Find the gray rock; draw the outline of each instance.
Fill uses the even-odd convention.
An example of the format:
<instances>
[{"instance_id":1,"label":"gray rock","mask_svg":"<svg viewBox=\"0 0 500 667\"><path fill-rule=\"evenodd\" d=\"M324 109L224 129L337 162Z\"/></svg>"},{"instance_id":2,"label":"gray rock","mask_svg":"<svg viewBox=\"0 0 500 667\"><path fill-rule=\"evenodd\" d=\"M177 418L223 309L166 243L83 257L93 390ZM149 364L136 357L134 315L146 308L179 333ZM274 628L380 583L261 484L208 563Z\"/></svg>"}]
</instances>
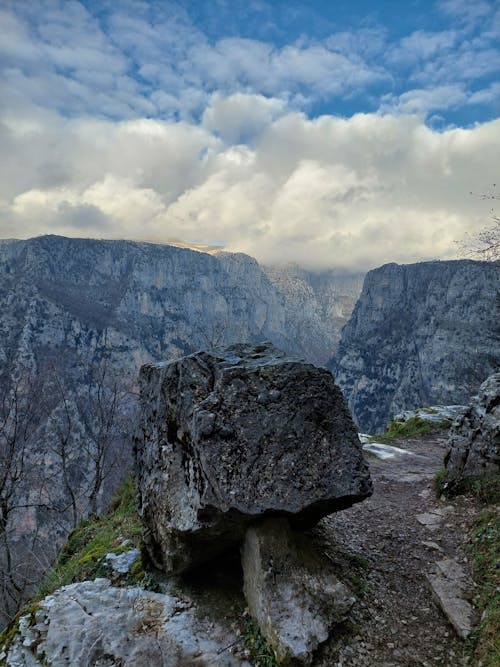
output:
<instances>
[{"instance_id":1,"label":"gray rock","mask_svg":"<svg viewBox=\"0 0 500 667\"><path fill-rule=\"evenodd\" d=\"M305 535L291 532L287 521L283 519L272 519L248 529L242 552L242 560L244 575L244 590L251 615L256 619L264 636L274 651L280 664L296 663L310 664L316 647L328 638L331 628L346 618L355 601L346 587L335 576L328 561L318 555Z\"/></svg>"},{"instance_id":2,"label":"gray rock","mask_svg":"<svg viewBox=\"0 0 500 667\"><path fill-rule=\"evenodd\" d=\"M170 572L179 572L241 541L249 522L268 515L288 515L296 526L309 527L325 515L358 502L371 494L371 483L356 431L341 395L329 372L285 355L270 344L256 345L237 345L213 354L202 352L162 365L146 365L141 370L141 422L136 439L139 498L139 508L145 527L145 542L154 563Z\"/></svg>"},{"instance_id":3,"label":"gray rock","mask_svg":"<svg viewBox=\"0 0 500 667\"><path fill-rule=\"evenodd\" d=\"M19 630L13 641L4 664L8 667L38 667L42 665L81 667L92 665L125 665L129 667L159 666L166 667L195 666L204 667L235 667L243 664L224 648L236 639L211 619L205 619L196 614L195 610L173 595L152 593L139 588L114 588L107 579L96 579L63 587L41 601L34 626L29 620L19 624Z\"/></svg>"},{"instance_id":4,"label":"gray rock","mask_svg":"<svg viewBox=\"0 0 500 667\"><path fill-rule=\"evenodd\" d=\"M121 554L110 553L106 554L105 559L107 563L116 574L125 574L129 572L132 566L140 556L140 549L133 549L129 551Z\"/></svg>"},{"instance_id":5,"label":"gray rock","mask_svg":"<svg viewBox=\"0 0 500 667\"><path fill-rule=\"evenodd\" d=\"M403 422L413 417L417 417L424 421L436 424L446 421L453 422L458 416L459 418L468 407L464 405L450 405L446 406L442 405L436 405L422 408L418 408L414 410L406 410L399 413L392 418L394 421Z\"/></svg>"},{"instance_id":6,"label":"gray rock","mask_svg":"<svg viewBox=\"0 0 500 667\"><path fill-rule=\"evenodd\" d=\"M406 265L388 264L369 272L365 278L363 290L349 321L342 331L342 338L332 366L335 378L345 396L354 419L362 432L380 433L394 414L422 406L465 404L487 376L498 369L500 362L500 315L499 311L500 273L499 263L461 260L428 262Z\"/></svg>"},{"instance_id":7,"label":"gray rock","mask_svg":"<svg viewBox=\"0 0 500 667\"><path fill-rule=\"evenodd\" d=\"M467 478L489 475L500 475L500 372L490 376L480 387L478 396L474 397L468 409L454 423L450 432L448 443L448 451L445 458L445 464L447 472L446 483L452 486L459 486L462 481Z\"/></svg>"},{"instance_id":8,"label":"gray rock","mask_svg":"<svg viewBox=\"0 0 500 667\"><path fill-rule=\"evenodd\" d=\"M435 563L433 571L426 575L435 599L459 636L464 639L468 637L472 629L474 617L473 607L464 597L472 587L472 583L463 568L455 561L451 559L446 559Z\"/></svg>"}]
</instances>

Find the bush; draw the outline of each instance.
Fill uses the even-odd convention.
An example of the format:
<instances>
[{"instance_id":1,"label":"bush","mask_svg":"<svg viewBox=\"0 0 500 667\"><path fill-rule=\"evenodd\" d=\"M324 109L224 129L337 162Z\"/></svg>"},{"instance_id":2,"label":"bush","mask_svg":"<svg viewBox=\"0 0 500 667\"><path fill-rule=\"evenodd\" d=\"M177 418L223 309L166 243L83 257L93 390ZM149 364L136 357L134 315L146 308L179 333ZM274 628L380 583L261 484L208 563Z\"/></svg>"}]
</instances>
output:
<instances>
[{"instance_id":1,"label":"bush","mask_svg":"<svg viewBox=\"0 0 500 667\"><path fill-rule=\"evenodd\" d=\"M498 667L500 663L500 517L497 508L490 508L483 511L475 523L470 542L470 551L473 561L475 577L480 587L478 609L481 619L473 635L475 664L480 664L484 667Z\"/></svg>"}]
</instances>

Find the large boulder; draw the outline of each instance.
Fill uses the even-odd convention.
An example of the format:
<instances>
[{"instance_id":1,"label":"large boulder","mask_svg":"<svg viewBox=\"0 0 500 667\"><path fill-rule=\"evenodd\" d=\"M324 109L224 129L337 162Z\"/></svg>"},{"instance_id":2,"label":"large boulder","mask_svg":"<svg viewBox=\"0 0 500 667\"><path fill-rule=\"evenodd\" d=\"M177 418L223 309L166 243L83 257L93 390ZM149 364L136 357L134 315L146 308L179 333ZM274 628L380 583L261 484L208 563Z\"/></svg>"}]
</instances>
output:
<instances>
[{"instance_id":1,"label":"large boulder","mask_svg":"<svg viewBox=\"0 0 500 667\"><path fill-rule=\"evenodd\" d=\"M318 553L306 535L291 531L288 522L283 519L270 519L248 529L242 551L242 562L244 574L244 590L250 613L257 621L262 633L273 650L279 664L310 664L317 646L328 638L332 626L346 619L355 601L346 586L337 579L329 561Z\"/></svg>"},{"instance_id":2,"label":"large boulder","mask_svg":"<svg viewBox=\"0 0 500 667\"><path fill-rule=\"evenodd\" d=\"M454 423L450 431L447 454L445 458L445 464L447 471L446 481L448 485L458 487L465 479L485 476L500 475L500 373L496 373L489 376L487 380L481 385L478 395L472 399L471 404Z\"/></svg>"},{"instance_id":3,"label":"large boulder","mask_svg":"<svg viewBox=\"0 0 500 667\"><path fill-rule=\"evenodd\" d=\"M338 388L329 372L285 355L270 344L252 345L241 344L213 353L201 352L164 364L143 366L140 373L141 401L141 421L135 440L140 510L145 528L145 541L153 563L171 573L178 573L242 541L248 524L262 517L287 515L295 527L306 528L317 522L322 516L347 507L371 495L371 482L355 427Z\"/></svg>"}]
</instances>

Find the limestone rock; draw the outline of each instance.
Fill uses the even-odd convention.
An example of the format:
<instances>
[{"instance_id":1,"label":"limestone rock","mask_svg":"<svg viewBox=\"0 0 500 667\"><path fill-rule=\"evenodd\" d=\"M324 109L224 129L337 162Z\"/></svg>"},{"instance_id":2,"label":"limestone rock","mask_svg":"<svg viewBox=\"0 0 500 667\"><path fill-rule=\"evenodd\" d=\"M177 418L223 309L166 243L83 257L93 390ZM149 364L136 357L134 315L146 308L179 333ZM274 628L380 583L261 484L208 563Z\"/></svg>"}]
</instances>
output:
<instances>
[{"instance_id":1,"label":"limestone rock","mask_svg":"<svg viewBox=\"0 0 500 667\"><path fill-rule=\"evenodd\" d=\"M332 626L346 618L355 601L345 586L333 574L330 564L315 551L305 535L291 532L287 521L283 519L270 519L261 524L248 529L242 553L242 561L244 573L244 590L251 615L258 621L261 631L274 651L280 664L310 664L316 647L327 639Z\"/></svg>"},{"instance_id":2,"label":"limestone rock","mask_svg":"<svg viewBox=\"0 0 500 667\"><path fill-rule=\"evenodd\" d=\"M448 450L445 460L445 464L447 471L447 483L451 485L458 485L464 478L488 475L500 475L500 373L494 373L480 387L478 396L474 397L471 404L454 423L450 432L448 443Z\"/></svg>"},{"instance_id":3,"label":"limestone rock","mask_svg":"<svg viewBox=\"0 0 500 667\"><path fill-rule=\"evenodd\" d=\"M465 404L486 377L497 370L500 362L500 349L499 345L500 323L498 294L500 290L500 263L468 260L425 262L407 265L388 264L367 273L361 295L349 321L342 331L342 338L332 366L335 378L343 392L354 419L361 431L369 433L380 433L394 414L423 406Z\"/></svg>"},{"instance_id":4,"label":"limestone rock","mask_svg":"<svg viewBox=\"0 0 500 667\"><path fill-rule=\"evenodd\" d=\"M194 667L235 667L243 664L225 649L236 638L227 636L224 630L212 621L199 618L194 609L173 595L153 593L140 588L114 588L107 579L96 579L63 587L44 599L36 613L34 626L25 618L19 625L19 630L9 650L4 664L8 667L40 667L44 665L80 667L91 665L109 666L113 665L179 667L183 665Z\"/></svg>"},{"instance_id":5,"label":"limestone rock","mask_svg":"<svg viewBox=\"0 0 500 667\"><path fill-rule=\"evenodd\" d=\"M464 639L468 637L472 628L474 615L472 606L464 597L472 585L462 567L455 561L450 558L434 563L433 571L426 576L434 596L439 605L459 636Z\"/></svg>"},{"instance_id":6,"label":"limestone rock","mask_svg":"<svg viewBox=\"0 0 500 667\"><path fill-rule=\"evenodd\" d=\"M237 345L215 353L201 352L163 365L146 365L141 370L141 421L135 442L137 462L140 512L146 528L145 539L153 563L169 572L181 572L193 564L207 559L231 545L240 543L250 522L268 515L289 516L295 525L305 527L312 525L325 515L348 506L371 495L371 483L355 428L340 393L328 371L286 356L270 344L256 345Z\"/></svg>"}]
</instances>

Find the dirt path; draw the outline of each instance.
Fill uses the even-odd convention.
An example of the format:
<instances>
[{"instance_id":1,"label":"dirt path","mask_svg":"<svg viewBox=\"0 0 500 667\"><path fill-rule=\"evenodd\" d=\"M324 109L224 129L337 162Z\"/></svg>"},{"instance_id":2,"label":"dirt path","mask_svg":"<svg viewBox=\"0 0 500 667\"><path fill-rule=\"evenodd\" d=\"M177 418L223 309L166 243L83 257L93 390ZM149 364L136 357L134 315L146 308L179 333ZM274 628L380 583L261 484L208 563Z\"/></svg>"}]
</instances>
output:
<instances>
[{"instance_id":1,"label":"dirt path","mask_svg":"<svg viewBox=\"0 0 500 667\"><path fill-rule=\"evenodd\" d=\"M454 559L468 570L464 548L475 509L467 498L460 498L452 503L436 498L432 482L435 472L441 468L446 439L438 436L432 438L395 442L396 446L411 451L415 455L403 454L393 459L382 460L369 456L375 494L370 499L323 521L324 548L331 560L342 559L338 552L353 554L352 562L362 565L360 587L364 592L355 610L351 634L329 641L315 661L319 667L459 667L469 664L465 655L465 646L434 601L425 575L430 571L434 562L447 558ZM328 546L334 543L340 545L337 551Z\"/></svg>"}]
</instances>

